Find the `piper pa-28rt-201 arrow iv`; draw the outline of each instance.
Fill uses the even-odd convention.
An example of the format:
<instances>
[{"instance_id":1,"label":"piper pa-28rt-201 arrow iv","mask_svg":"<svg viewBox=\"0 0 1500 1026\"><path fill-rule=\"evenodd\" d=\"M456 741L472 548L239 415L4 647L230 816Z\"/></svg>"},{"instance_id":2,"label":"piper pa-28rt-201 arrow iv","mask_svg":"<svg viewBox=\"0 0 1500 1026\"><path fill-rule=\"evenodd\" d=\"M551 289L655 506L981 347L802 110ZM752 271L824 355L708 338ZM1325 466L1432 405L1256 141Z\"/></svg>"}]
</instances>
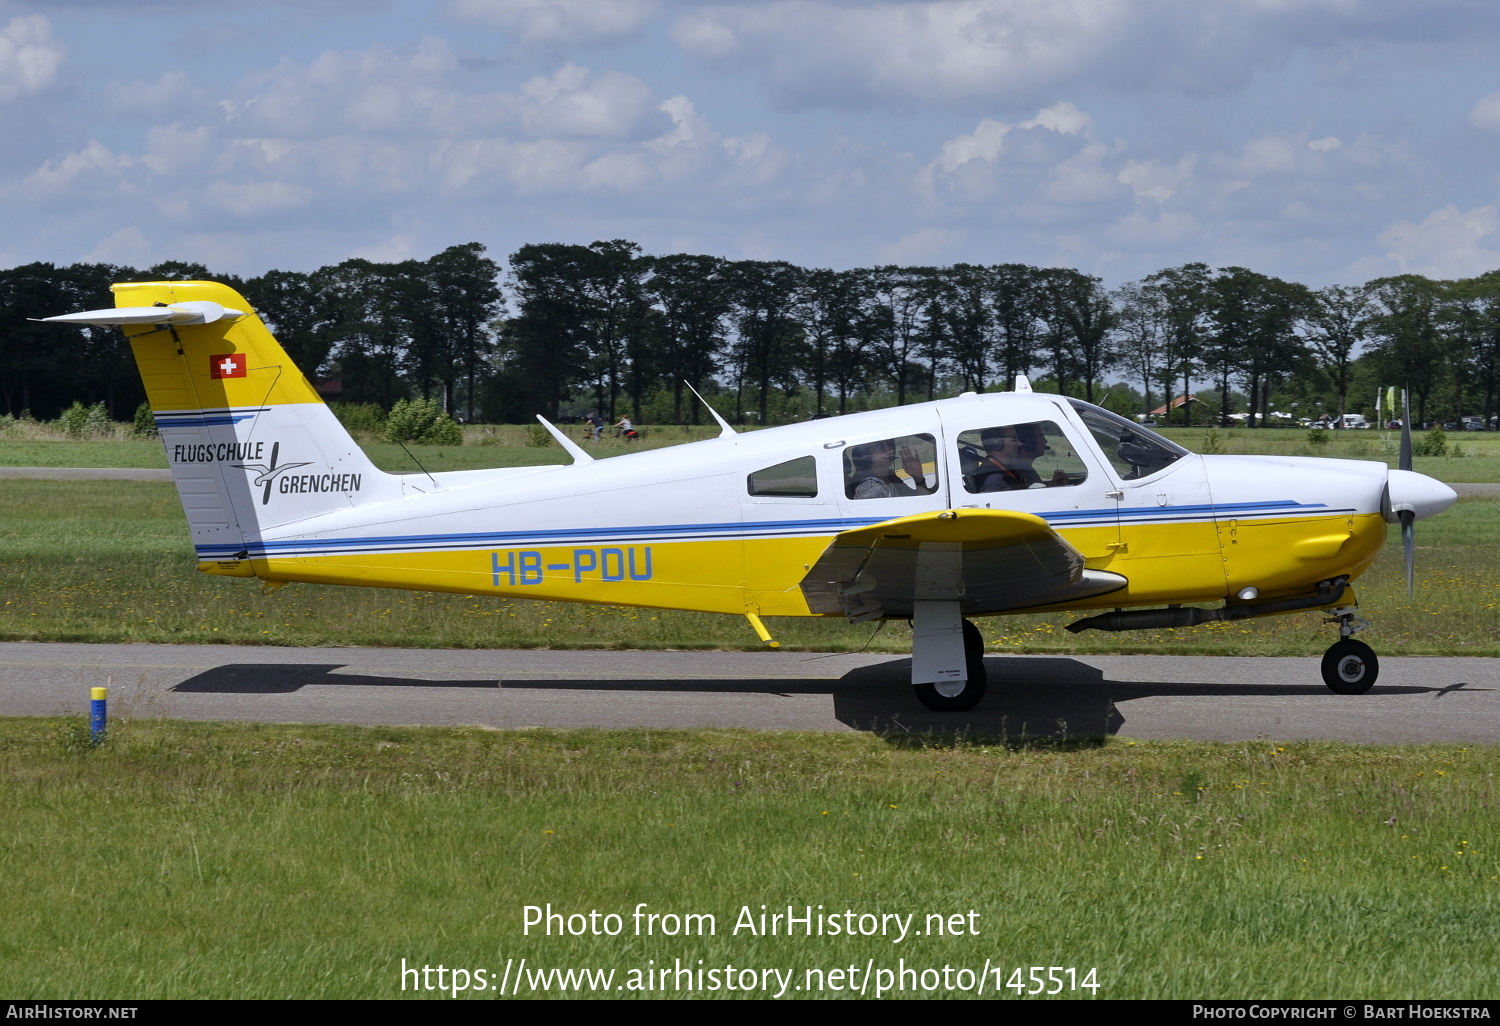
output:
<instances>
[{"instance_id":1,"label":"piper pa-28rt-201 arrow iv","mask_svg":"<svg viewBox=\"0 0 1500 1026\"><path fill-rule=\"evenodd\" d=\"M1379 672L1373 650L1351 636L1363 627L1350 585L1376 558L1391 523L1400 523L1410 555L1412 522L1447 509L1457 495L1434 479L1374 462L1196 454L1124 418L1076 399L1033 393L1021 378L1014 392L979 394L738 434L722 418L719 438L596 460L539 416L573 461L566 465L406 475L376 469L239 294L217 282L116 284L116 308L46 318L64 324L119 325L129 336L204 572L267 582L312 582L738 614L773 646L761 617L800 616L911 620L913 634L912 681L921 702L934 711L972 709L986 689L982 639L969 616L1088 610L1069 631L1158 629L1322 609L1341 634L1322 660L1325 683L1342 695L1367 692Z\"/></svg>"}]
</instances>

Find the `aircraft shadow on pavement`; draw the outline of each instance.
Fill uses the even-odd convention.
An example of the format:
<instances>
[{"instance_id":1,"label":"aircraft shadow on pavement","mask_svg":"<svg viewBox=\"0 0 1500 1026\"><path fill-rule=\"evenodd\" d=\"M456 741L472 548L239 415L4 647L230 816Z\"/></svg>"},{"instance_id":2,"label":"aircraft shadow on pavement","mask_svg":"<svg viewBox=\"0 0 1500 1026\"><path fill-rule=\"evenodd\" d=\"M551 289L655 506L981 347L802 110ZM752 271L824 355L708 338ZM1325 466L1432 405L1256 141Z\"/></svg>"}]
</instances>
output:
<instances>
[{"instance_id":1,"label":"aircraft shadow on pavement","mask_svg":"<svg viewBox=\"0 0 1500 1026\"><path fill-rule=\"evenodd\" d=\"M965 713L935 713L918 704L910 683L910 658L901 658L856 669L837 679L575 679L506 680L501 687L558 690L754 693L770 695L832 694L837 720L854 729L881 734L896 742L902 737L990 739L1014 742L1100 737L1119 733L1126 724L1117 703L1148 697L1334 697L1316 678L1316 665L1309 659L1307 684L1234 684L1118 681L1106 679L1100 669L1070 657L1009 657L987 660L988 691L979 708ZM1430 687L1377 687L1380 694L1429 693Z\"/></svg>"},{"instance_id":2,"label":"aircraft shadow on pavement","mask_svg":"<svg viewBox=\"0 0 1500 1026\"><path fill-rule=\"evenodd\" d=\"M893 742L927 743L945 738L971 741L990 740L1011 744L1100 738L1121 732L1127 724L1118 704L1139 698L1334 697L1316 678L1316 666L1309 659L1307 684L1231 684L1109 680L1100 669L1068 656L987 659L988 693L978 709L963 713L935 713L918 704L910 684L910 658L899 658L854 669L839 678L534 678L503 680L424 679L340 672L347 664L225 664L189 678L170 690L179 693L236 694L287 694L311 685L510 690L791 695L832 695L835 718L851 728L879 734ZM1440 690L1421 686L1377 686L1376 694L1419 694Z\"/></svg>"},{"instance_id":3,"label":"aircraft shadow on pavement","mask_svg":"<svg viewBox=\"0 0 1500 1026\"><path fill-rule=\"evenodd\" d=\"M210 669L178 684L170 690L179 693L256 694L282 694L295 692L308 685L416 687L433 688L497 689L501 683L497 680L434 680L333 672L343 669L346 664L228 664Z\"/></svg>"}]
</instances>

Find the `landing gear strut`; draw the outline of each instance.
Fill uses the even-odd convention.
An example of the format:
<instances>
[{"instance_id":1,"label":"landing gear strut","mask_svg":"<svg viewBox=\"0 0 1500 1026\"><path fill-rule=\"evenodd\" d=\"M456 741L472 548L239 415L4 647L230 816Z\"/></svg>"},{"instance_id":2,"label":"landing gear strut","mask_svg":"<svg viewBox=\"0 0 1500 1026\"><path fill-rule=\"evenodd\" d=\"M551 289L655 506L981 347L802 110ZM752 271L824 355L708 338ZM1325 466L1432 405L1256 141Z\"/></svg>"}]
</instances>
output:
<instances>
[{"instance_id":1,"label":"landing gear strut","mask_svg":"<svg viewBox=\"0 0 1500 1026\"><path fill-rule=\"evenodd\" d=\"M962 633L966 679L962 681L943 681L936 683L918 683L914 685L917 697L923 706L932 711L967 711L973 709L983 698L987 689L987 676L983 661L984 647L981 632L971 621L962 620Z\"/></svg>"},{"instance_id":2,"label":"landing gear strut","mask_svg":"<svg viewBox=\"0 0 1500 1026\"><path fill-rule=\"evenodd\" d=\"M1368 645L1353 639L1352 635L1368 626L1368 622L1354 614L1350 607L1342 607L1331 611L1334 615L1324 622L1337 622L1340 627L1341 640L1332 645L1323 656L1321 670L1325 684L1335 693L1349 695L1363 694L1369 691L1376 681L1379 670L1378 658Z\"/></svg>"}]
</instances>

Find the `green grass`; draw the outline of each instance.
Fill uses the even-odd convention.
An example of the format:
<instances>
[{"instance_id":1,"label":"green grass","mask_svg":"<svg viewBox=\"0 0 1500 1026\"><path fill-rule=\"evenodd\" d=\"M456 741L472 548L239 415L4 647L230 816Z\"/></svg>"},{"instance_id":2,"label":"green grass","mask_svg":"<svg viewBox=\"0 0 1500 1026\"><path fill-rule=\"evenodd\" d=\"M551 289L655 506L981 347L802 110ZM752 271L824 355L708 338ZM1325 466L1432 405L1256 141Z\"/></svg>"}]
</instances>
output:
<instances>
[{"instance_id":1,"label":"green grass","mask_svg":"<svg viewBox=\"0 0 1500 1026\"><path fill-rule=\"evenodd\" d=\"M528 446L529 428L525 424L466 427L463 447L409 446L409 453L398 446L363 436L358 440L377 467L392 473L419 473L418 462L431 472L566 463L570 458L554 443L541 447ZM1322 445L1311 444L1308 431L1288 429L1228 429L1176 428L1161 431L1193 451L1381 460L1395 467L1399 437L1396 432L1346 431L1319 433L1328 440ZM166 468L165 456L158 440L132 438L122 427L115 438L69 440L45 426L29 425L24 437L0 438L0 466ZM1462 449L1464 456L1415 458L1414 469L1449 482L1500 483L1500 432L1450 433L1449 443ZM646 426L643 441L629 444L609 433L598 443L586 443L588 450L602 457L647 448L657 448L716 436L717 428L698 427ZM582 445L585 433L579 425L564 425L563 430Z\"/></svg>"},{"instance_id":2,"label":"green grass","mask_svg":"<svg viewBox=\"0 0 1500 1026\"><path fill-rule=\"evenodd\" d=\"M1309 456L1382 461L1394 469L1399 461L1399 432L1366 430L1312 432L1300 429L1192 428L1155 429L1194 452L1256 455ZM1447 482L1500 483L1500 432L1455 432L1446 435L1450 451L1463 454L1440 457L1414 456L1413 469Z\"/></svg>"},{"instance_id":3,"label":"green grass","mask_svg":"<svg viewBox=\"0 0 1500 1026\"><path fill-rule=\"evenodd\" d=\"M534 731L118 722L104 747L88 749L77 720L0 720L0 862L8 895L0 927L0 990L13 998L400 997L400 962L498 970L524 956L532 967L617 969L684 962L796 970L875 965L1098 967L1099 998L1491 998L1500 997L1500 842L1493 813L1496 751L1445 746L1373 749L1333 744L1084 743L1030 747L995 740L723 731ZM906 914L977 912L978 936L886 938L733 936L738 909L760 904ZM710 912L718 919L714 937L524 937L522 906L548 903L565 912Z\"/></svg>"},{"instance_id":4,"label":"green grass","mask_svg":"<svg viewBox=\"0 0 1500 1026\"><path fill-rule=\"evenodd\" d=\"M466 427L464 446L395 445L361 435L359 442L377 468L393 473L432 472L570 463L570 457L554 441L538 448L527 444L530 429L525 424ZM0 437L0 467L49 467L167 469L162 443L155 439L130 437L123 427L114 438L70 439L44 425L28 425L23 437ZM717 436L718 428L692 427L645 427L643 440L629 444L608 431L599 443L584 443L584 430L575 424L562 427L567 435L601 457L666 446Z\"/></svg>"},{"instance_id":5,"label":"green grass","mask_svg":"<svg viewBox=\"0 0 1500 1026\"><path fill-rule=\"evenodd\" d=\"M265 596L258 582L199 574L174 488L165 483L13 480L0 489L0 640L401 646L456 648L760 648L742 617L315 585L291 585ZM1449 511L1417 526L1418 583L1415 600L1407 599L1397 536L1357 586L1363 611L1377 626L1364 636L1383 654L1500 655L1496 628L1500 597L1500 500L1464 499ZM1074 614L986 618L979 621L991 651L1251 655L1316 655L1328 646L1331 633L1315 612L1179 630L1071 635L1062 630ZM909 630L904 624L850 625L839 619L773 618L768 624L785 649L900 652L909 651Z\"/></svg>"}]
</instances>

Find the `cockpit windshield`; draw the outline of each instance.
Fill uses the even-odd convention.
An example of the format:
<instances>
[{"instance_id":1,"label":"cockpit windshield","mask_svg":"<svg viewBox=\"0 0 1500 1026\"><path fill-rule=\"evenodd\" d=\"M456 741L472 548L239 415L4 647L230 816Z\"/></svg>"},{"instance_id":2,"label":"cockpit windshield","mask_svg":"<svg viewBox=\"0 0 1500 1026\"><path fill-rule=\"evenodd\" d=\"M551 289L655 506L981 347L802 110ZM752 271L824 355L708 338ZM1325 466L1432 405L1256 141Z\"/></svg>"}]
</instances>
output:
<instances>
[{"instance_id":1,"label":"cockpit windshield","mask_svg":"<svg viewBox=\"0 0 1500 1026\"><path fill-rule=\"evenodd\" d=\"M1109 411L1076 399L1069 401L1121 478L1127 480L1144 478L1158 472L1190 452L1159 435Z\"/></svg>"}]
</instances>

